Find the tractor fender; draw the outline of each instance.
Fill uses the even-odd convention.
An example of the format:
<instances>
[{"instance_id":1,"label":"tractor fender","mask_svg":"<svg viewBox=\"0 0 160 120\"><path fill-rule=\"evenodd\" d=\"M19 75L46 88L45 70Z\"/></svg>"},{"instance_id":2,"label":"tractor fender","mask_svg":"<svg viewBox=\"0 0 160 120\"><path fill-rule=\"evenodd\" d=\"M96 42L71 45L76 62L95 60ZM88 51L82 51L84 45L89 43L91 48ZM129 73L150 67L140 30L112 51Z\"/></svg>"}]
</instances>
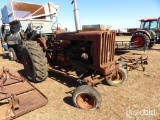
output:
<instances>
[{"instance_id":1,"label":"tractor fender","mask_svg":"<svg viewBox=\"0 0 160 120\"><path fill-rule=\"evenodd\" d=\"M43 37L39 37L41 38L36 39L37 43L39 43L41 47L42 47L44 52L47 50L46 39Z\"/></svg>"},{"instance_id":2,"label":"tractor fender","mask_svg":"<svg viewBox=\"0 0 160 120\"><path fill-rule=\"evenodd\" d=\"M44 53L47 49L46 40L40 33L40 37L35 37L33 41L35 41L40 44L41 48L42 47Z\"/></svg>"},{"instance_id":3,"label":"tractor fender","mask_svg":"<svg viewBox=\"0 0 160 120\"><path fill-rule=\"evenodd\" d=\"M149 38L150 40L152 38L148 31L144 30L138 30L136 31L135 31L133 35L131 36L133 36L137 33L139 32L147 35Z\"/></svg>"},{"instance_id":4,"label":"tractor fender","mask_svg":"<svg viewBox=\"0 0 160 120\"><path fill-rule=\"evenodd\" d=\"M151 34L151 39L155 39L156 37L156 33L152 30L150 30Z\"/></svg>"}]
</instances>

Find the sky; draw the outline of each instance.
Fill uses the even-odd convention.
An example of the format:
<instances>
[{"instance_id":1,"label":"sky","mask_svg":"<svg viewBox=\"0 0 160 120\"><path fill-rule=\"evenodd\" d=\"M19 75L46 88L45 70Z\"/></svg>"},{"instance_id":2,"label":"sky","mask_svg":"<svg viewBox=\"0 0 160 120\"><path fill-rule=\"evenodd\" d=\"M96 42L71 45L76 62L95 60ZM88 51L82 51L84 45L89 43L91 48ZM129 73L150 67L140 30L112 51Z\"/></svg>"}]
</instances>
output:
<instances>
[{"instance_id":1,"label":"sky","mask_svg":"<svg viewBox=\"0 0 160 120\"><path fill-rule=\"evenodd\" d=\"M81 26L84 25L100 24L111 25L113 29L139 27L140 25L139 19L145 18L160 17L160 0L77 0L78 7L79 11L80 21ZM56 4L59 4L61 8L58 14L58 22L61 23L61 27L63 28L67 27L70 31L75 30L74 16L73 11L74 7L72 3L71 5L72 0L18 0L18 1L35 3L38 4L43 4L47 2L52 2ZM7 0L1 0L0 5L2 7L6 4Z\"/></svg>"}]
</instances>

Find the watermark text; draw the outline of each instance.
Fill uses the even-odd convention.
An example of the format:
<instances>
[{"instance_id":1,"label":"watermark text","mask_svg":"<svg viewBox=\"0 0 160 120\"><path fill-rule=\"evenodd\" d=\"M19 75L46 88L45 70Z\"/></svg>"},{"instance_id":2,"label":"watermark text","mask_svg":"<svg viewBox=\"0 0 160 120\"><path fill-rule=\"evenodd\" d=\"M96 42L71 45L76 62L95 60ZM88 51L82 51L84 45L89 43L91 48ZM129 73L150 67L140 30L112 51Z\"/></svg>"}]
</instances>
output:
<instances>
[{"instance_id":1,"label":"watermark text","mask_svg":"<svg viewBox=\"0 0 160 120\"><path fill-rule=\"evenodd\" d=\"M137 110L133 109L130 109L126 111L126 116L155 116L156 114L156 110L154 109L140 109L142 110L135 109Z\"/></svg>"}]
</instances>

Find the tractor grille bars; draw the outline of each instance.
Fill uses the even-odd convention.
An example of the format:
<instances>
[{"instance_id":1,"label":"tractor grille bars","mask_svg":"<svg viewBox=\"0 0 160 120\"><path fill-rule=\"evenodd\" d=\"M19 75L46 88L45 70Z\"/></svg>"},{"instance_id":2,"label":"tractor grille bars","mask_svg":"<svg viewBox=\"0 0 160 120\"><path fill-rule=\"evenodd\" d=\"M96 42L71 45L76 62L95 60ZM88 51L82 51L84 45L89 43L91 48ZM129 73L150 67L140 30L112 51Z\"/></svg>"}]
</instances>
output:
<instances>
[{"instance_id":1,"label":"tractor grille bars","mask_svg":"<svg viewBox=\"0 0 160 120\"><path fill-rule=\"evenodd\" d=\"M110 61L113 61L114 60L115 50L115 40L116 32L114 31L106 31L108 32L104 32L102 35L102 37L100 45L101 45L100 52L100 57L101 55L100 60L100 65L103 65Z\"/></svg>"}]
</instances>

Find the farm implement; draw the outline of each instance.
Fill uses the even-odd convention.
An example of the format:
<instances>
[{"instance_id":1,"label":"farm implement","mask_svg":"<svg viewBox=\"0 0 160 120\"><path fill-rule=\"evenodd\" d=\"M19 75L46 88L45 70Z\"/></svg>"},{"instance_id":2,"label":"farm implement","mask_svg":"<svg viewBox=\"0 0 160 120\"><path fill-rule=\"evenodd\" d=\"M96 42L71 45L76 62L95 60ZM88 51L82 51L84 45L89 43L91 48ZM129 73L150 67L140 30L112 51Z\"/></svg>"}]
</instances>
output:
<instances>
[{"instance_id":1,"label":"farm implement","mask_svg":"<svg viewBox=\"0 0 160 120\"><path fill-rule=\"evenodd\" d=\"M138 44L138 41L134 42L132 42L128 40L129 41L115 41L115 50L134 50L138 49L136 50L141 49L146 50L147 47L140 47L136 44Z\"/></svg>"},{"instance_id":2,"label":"farm implement","mask_svg":"<svg viewBox=\"0 0 160 120\"><path fill-rule=\"evenodd\" d=\"M120 66L128 70L128 71L136 69L140 67L141 67L144 72L145 70L145 69L144 65L148 65L148 57L144 57L140 56L140 57L126 56L120 56L120 57L117 62L118 64L119 62Z\"/></svg>"},{"instance_id":3,"label":"farm implement","mask_svg":"<svg viewBox=\"0 0 160 120\"><path fill-rule=\"evenodd\" d=\"M11 74L9 70L4 68L2 73L0 75L0 119L5 120L13 119L31 111L36 109L45 105L48 101L47 97L31 84L25 79L21 76L18 76Z\"/></svg>"}]
</instances>

